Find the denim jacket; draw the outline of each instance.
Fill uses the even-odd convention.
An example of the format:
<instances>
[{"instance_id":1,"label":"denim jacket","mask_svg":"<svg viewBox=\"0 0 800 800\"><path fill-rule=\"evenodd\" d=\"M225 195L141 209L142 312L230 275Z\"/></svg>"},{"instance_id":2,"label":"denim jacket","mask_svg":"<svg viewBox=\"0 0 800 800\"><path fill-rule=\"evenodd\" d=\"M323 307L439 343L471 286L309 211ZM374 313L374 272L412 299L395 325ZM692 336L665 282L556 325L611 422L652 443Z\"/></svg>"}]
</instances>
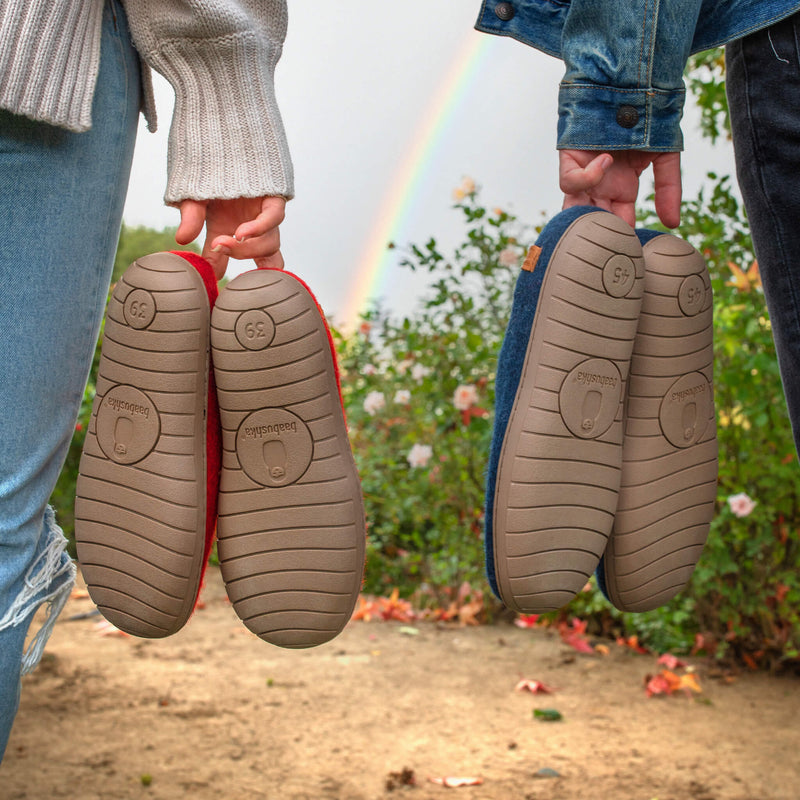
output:
<instances>
[{"instance_id":1,"label":"denim jacket","mask_svg":"<svg viewBox=\"0 0 800 800\"><path fill-rule=\"evenodd\" d=\"M513 0L509 2L483 0L476 28L487 33L508 36L565 61L566 71L559 89L558 149L677 151L684 147L680 127L685 95L683 72L690 54L721 45L765 27L800 9L800 0Z\"/></svg>"}]
</instances>

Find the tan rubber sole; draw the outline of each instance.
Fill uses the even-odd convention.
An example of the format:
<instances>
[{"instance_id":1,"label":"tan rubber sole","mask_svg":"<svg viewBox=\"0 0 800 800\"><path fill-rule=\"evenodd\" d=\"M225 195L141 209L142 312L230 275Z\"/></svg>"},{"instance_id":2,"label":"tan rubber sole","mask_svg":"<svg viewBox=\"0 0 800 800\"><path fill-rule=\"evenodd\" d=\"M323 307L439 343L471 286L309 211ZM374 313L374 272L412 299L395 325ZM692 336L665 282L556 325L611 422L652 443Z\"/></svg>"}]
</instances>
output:
<instances>
[{"instance_id":1,"label":"tan rubber sole","mask_svg":"<svg viewBox=\"0 0 800 800\"><path fill-rule=\"evenodd\" d=\"M195 605L203 562L206 526L206 413L209 363L209 305L207 292L197 271L179 255L160 253L139 259L131 265L117 284L108 305L93 408L80 464L76 493L75 523L78 558L90 595L102 614L119 629L137 636L156 638L173 634L185 624Z\"/></svg>"},{"instance_id":2,"label":"tan rubber sole","mask_svg":"<svg viewBox=\"0 0 800 800\"><path fill-rule=\"evenodd\" d=\"M647 611L665 604L686 585L700 556L714 512L717 486L717 445L713 387L712 289L703 257L688 243L672 235L659 235L644 246L646 269L645 290L638 332L634 345L627 401L621 485L616 519L603 562L607 594L616 607L624 611Z\"/></svg>"},{"instance_id":3,"label":"tan rubber sole","mask_svg":"<svg viewBox=\"0 0 800 800\"><path fill-rule=\"evenodd\" d=\"M620 479L623 399L643 291L644 271L641 246L633 230L613 214L598 212L578 217L561 238L547 266L521 378L499 460L493 517L495 575L502 600L509 607L522 613L538 613L562 607L583 588L603 554L613 522Z\"/></svg>"},{"instance_id":4,"label":"tan rubber sole","mask_svg":"<svg viewBox=\"0 0 800 800\"><path fill-rule=\"evenodd\" d=\"M296 277L277 270L257 270L239 276L223 289L212 315L212 351L223 432L223 458L219 495L218 550L223 578L235 611L248 628L264 640L283 647L298 648L321 644L336 636L349 621L361 586L365 554L365 525L360 483L350 448L327 330L312 295Z\"/></svg>"}]
</instances>

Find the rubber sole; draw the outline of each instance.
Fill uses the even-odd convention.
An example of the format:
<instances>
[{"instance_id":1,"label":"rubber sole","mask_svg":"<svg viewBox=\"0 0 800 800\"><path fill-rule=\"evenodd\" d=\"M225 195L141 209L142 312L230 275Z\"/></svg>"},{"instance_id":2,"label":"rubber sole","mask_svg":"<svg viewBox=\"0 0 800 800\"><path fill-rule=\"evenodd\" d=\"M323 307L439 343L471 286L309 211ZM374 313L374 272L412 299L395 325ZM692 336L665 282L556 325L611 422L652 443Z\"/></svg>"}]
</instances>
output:
<instances>
[{"instance_id":1,"label":"rubber sole","mask_svg":"<svg viewBox=\"0 0 800 800\"><path fill-rule=\"evenodd\" d=\"M684 240L664 234L649 241L644 248L646 268L645 290L639 327L634 345L627 401L621 485L616 519L602 566L606 592L613 604L622 611L647 611L665 604L686 585L700 556L714 512L717 487L717 444L713 389L712 289L703 257Z\"/></svg>"},{"instance_id":2,"label":"rubber sole","mask_svg":"<svg viewBox=\"0 0 800 800\"><path fill-rule=\"evenodd\" d=\"M76 493L75 524L78 559L92 600L108 620L126 633L156 639L174 633L184 625L194 608L204 561L206 530L206 419L209 359L209 300L201 277L187 261L172 253L159 253L134 261L117 284L108 305L93 408L79 468Z\"/></svg>"},{"instance_id":3,"label":"rubber sole","mask_svg":"<svg viewBox=\"0 0 800 800\"><path fill-rule=\"evenodd\" d=\"M643 292L644 270L641 246L633 230L613 214L596 212L579 217L562 235L546 268L520 381L502 446L495 489L493 536L495 575L501 598L507 606L521 613L538 613L562 607L583 588L603 555L613 522L620 480L623 400Z\"/></svg>"},{"instance_id":4,"label":"rubber sole","mask_svg":"<svg viewBox=\"0 0 800 800\"><path fill-rule=\"evenodd\" d=\"M299 648L322 644L337 635L349 621L362 583L366 535L360 483L351 452L338 387L334 355L327 328L314 299L305 286L290 273L274 270L257 270L239 276L223 289L212 315L212 348L223 435L223 457L219 496L218 549L223 579L235 610L246 626L261 638L282 647Z\"/></svg>"}]
</instances>

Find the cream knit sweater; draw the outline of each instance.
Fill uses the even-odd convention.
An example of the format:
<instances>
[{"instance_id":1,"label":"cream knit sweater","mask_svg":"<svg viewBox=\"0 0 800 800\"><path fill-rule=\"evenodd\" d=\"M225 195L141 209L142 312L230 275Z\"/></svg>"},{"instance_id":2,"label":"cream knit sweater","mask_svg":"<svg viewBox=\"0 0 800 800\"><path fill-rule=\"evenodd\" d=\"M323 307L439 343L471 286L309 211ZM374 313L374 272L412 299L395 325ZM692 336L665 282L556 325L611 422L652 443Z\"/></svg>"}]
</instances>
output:
<instances>
[{"instance_id":1,"label":"cream knit sweater","mask_svg":"<svg viewBox=\"0 0 800 800\"><path fill-rule=\"evenodd\" d=\"M176 91L176 101L169 138L166 203L174 204L185 198L200 199L248 197L271 195L294 196L293 173L287 142L274 91L274 68L281 54L287 26L286 0L123 0L135 45L143 61L166 77ZM91 107L99 66L102 13L105 0L0 0L0 108L79 132L91 127ZM143 69L145 93L144 112L152 131L156 126L149 72Z\"/></svg>"}]
</instances>

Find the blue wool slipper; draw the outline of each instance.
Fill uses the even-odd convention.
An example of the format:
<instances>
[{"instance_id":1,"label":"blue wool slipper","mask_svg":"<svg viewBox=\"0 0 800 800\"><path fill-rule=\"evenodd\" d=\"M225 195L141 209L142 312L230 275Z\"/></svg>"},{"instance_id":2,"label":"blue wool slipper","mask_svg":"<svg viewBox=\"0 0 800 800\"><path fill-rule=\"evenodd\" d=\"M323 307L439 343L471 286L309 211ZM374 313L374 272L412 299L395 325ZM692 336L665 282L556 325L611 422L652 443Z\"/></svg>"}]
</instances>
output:
<instances>
[{"instance_id":1,"label":"blue wool slipper","mask_svg":"<svg viewBox=\"0 0 800 800\"><path fill-rule=\"evenodd\" d=\"M645 266L645 287L640 318L633 349L626 403L622 474L618 506L612 533L597 573L599 587L619 610L634 612L650 610L669 602L689 581L707 537L715 506L718 464L713 387L712 289L704 258L690 245L676 236L640 230Z\"/></svg>"},{"instance_id":2,"label":"blue wool slipper","mask_svg":"<svg viewBox=\"0 0 800 800\"><path fill-rule=\"evenodd\" d=\"M583 588L604 553L613 522L620 479L624 392L643 294L644 270L641 245L632 228L612 214L587 206L562 211L546 226L525 263L516 286L512 310L497 368L495 425L487 477L485 546L488 578L492 589L508 607L527 614L559 609Z\"/></svg>"}]
</instances>

